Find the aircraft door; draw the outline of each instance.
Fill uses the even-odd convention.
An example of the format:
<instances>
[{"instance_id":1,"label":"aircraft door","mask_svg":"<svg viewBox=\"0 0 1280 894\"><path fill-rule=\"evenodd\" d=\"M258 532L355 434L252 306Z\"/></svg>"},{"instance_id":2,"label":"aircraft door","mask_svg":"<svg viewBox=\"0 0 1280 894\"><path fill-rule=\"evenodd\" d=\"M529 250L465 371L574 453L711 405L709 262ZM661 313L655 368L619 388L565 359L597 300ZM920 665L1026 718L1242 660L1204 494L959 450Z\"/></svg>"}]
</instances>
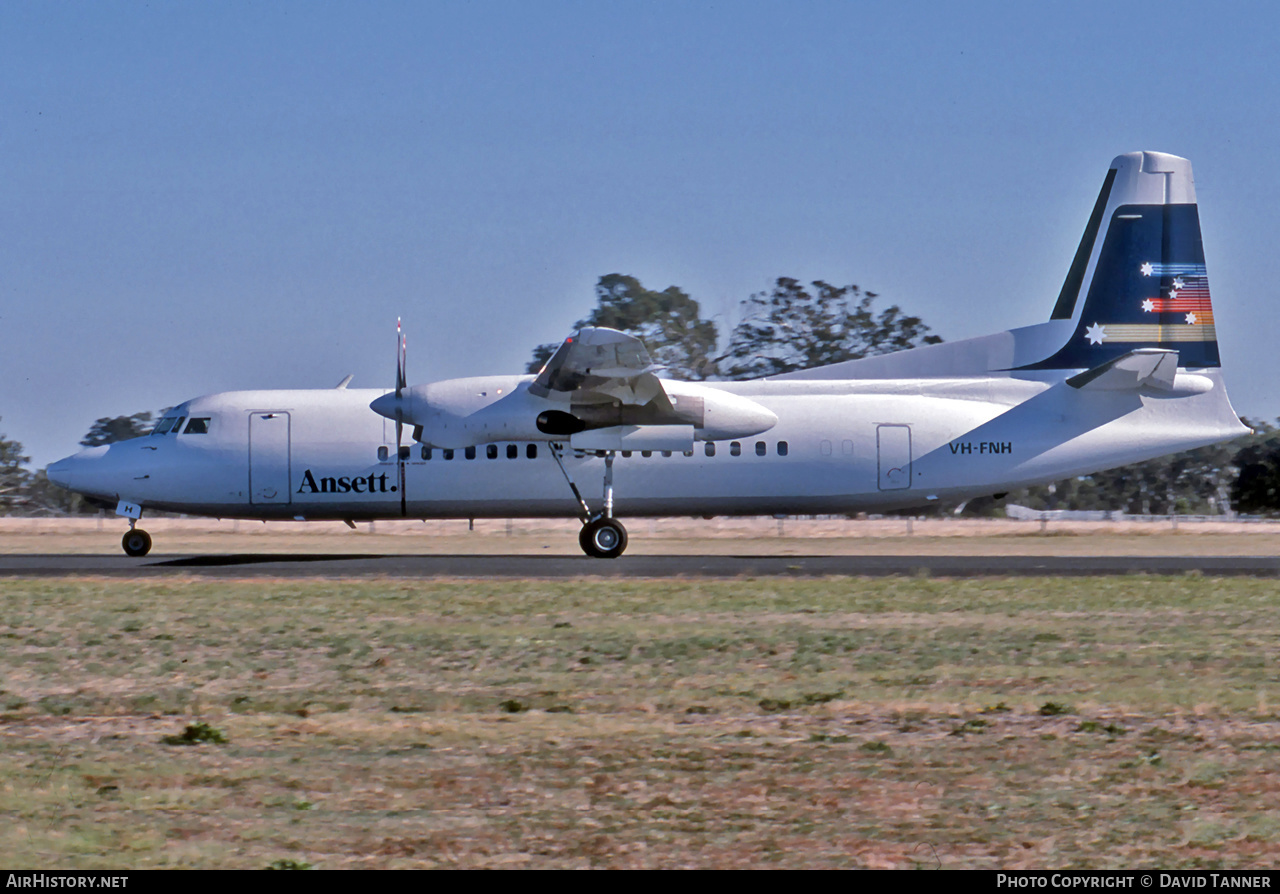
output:
<instances>
[{"instance_id":1,"label":"aircraft door","mask_svg":"<svg viewBox=\"0 0 1280 894\"><path fill-rule=\"evenodd\" d=\"M880 490L893 490L910 488L912 475L911 434L909 425L895 424L877 425L878 485Z\"/></svg>"},{"instance_id":2,"label":"aircraft door","mask_svg":"<svg viewBox=\"0 0 1280 894\"><path fill-rule=\"evenodd\" d=\"M249 475L250 503L255 504L287 504L291 502L290 472L290 415L286 412L255 412L250 415L249 436Z\"/></svg>"}]
</instances>

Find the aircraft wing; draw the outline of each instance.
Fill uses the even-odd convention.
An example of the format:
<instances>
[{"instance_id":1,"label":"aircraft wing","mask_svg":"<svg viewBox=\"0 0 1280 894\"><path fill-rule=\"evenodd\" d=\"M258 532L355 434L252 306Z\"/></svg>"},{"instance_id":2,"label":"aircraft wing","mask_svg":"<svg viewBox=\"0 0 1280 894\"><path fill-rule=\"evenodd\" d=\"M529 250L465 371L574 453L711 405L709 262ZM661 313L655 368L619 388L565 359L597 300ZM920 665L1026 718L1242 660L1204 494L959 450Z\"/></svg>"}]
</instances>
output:
<instances>
[{"instance_id":1,"label":"aircraft wing","mask_svg":"<svg viewBox=\"0 0 1280 894\"><path fill-rule=\"evenodd\" d=\"M536 396L546 397L554 393L570 395L575 402L620 402L627 405L645 405L656 401L661 405L670 403L655 372L663 368L653 362L646 348L639 339L619 331L601 327L584 327L568 337L539 373L529 390Z\"/></svg>"}]
</instances>

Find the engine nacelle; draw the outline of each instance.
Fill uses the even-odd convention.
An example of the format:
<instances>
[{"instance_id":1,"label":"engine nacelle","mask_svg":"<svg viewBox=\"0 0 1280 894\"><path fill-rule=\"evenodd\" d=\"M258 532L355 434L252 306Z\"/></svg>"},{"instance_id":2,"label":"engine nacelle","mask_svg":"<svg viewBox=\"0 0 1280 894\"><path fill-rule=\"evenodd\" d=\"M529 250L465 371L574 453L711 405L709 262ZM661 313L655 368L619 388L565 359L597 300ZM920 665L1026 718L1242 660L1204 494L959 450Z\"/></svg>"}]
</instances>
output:
<instances>
[{"instance_id":1,"label":"engine nacelle","mask_svg":"<svg viewBox=\"0 0 1280 894\"><path fill-rule=\"evenodd\" d=\"M664 395L643 405L628 404L592 393L537 396L529 392L530 377L486 377L449 380L405 389L398 400L392 392L373 401L370 408L387 418L400 418L419 441L433 447L454 449L502 441L540 441L563 440L601 429L632 430L623 439L643 436L644 429L681 429L679 444L685 444L684 429L689 431L692 440L708 441L748 437L774 427L777 415L752 400L701 384L663 380ZM587 449L690 449L690 446L633 448L629 447L582 448Z\"/></svg>"}]
</instances>

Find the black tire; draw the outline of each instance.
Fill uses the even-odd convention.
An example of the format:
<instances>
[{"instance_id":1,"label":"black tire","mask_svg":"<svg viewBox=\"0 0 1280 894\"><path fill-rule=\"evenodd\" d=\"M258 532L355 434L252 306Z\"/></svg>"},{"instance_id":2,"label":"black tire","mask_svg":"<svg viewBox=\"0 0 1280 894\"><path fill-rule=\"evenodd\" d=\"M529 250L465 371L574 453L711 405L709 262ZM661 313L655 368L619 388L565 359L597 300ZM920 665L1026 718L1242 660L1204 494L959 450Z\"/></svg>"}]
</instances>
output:
<instances>
[{"instance_id":1,"label":"black tire","mask_svg":"<svg viewBox=\"0 0 1280 894\"><path fill-rule=\"evenodd\" d=\"M122 546L125 553L132 557L142 557L148 554L152 546L152 537L144 530L135 528L125 533L122 539Z\"/></svg>"},{"instance_id":2,"label":"black tire","mask_svg":"<svg viewBox=\"0 0 1280 894\"><path fill-rule=\"evenodd\" d=\"M625 551L628 541L626 529L620 522L612 518L597 518L584 526L579 536L580 545L589 557L610 559L619 557Z\"/></svg>"}]
</instances>

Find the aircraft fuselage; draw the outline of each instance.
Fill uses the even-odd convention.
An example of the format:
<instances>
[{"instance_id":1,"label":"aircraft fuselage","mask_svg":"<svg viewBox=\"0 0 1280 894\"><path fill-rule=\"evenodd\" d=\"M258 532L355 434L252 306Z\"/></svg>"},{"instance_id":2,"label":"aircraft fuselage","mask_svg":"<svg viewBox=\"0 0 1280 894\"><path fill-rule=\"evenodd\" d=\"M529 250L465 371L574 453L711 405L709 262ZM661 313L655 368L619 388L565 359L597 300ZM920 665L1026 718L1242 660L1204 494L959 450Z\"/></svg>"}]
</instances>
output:
<instances>
[{"instance_id":1,"label":"aircraft fuselage","mask_svg":"<svg viewBox=\"0 0 1280 894\"><path fill-rule=\"evenodd\" d=\"M778 416L769 430L741 439L694 442L692 451L635 450L617 452L614 479L618 515L824 514L882 510L978 496L1131 462L1219 441L1225 431L1238 429L1216 370L1180 375L1174 390L1159 394L1131 391L1081 393L1061 381L1005 378L922 380L770 381L700 385L747 397ZM571 517L582 514L545 439L496 440L456 449L429 448L406 437L402 493L394 422L369 409L384 390L319 390L231 392L194 399L169 412L185 421L207 419L203 432L156 434L87 451L49 467L50 479L104 500L125 500L148 508L228 518L319 520L342 519L488 517ZM595 512L604 462L596 453L565 449L564 464ZM527 386L528 376L465 380L480 390L518 392ZM1199 413L1187 413L1187 400L1204 404Z\"/></svg>"}]
</instances>

